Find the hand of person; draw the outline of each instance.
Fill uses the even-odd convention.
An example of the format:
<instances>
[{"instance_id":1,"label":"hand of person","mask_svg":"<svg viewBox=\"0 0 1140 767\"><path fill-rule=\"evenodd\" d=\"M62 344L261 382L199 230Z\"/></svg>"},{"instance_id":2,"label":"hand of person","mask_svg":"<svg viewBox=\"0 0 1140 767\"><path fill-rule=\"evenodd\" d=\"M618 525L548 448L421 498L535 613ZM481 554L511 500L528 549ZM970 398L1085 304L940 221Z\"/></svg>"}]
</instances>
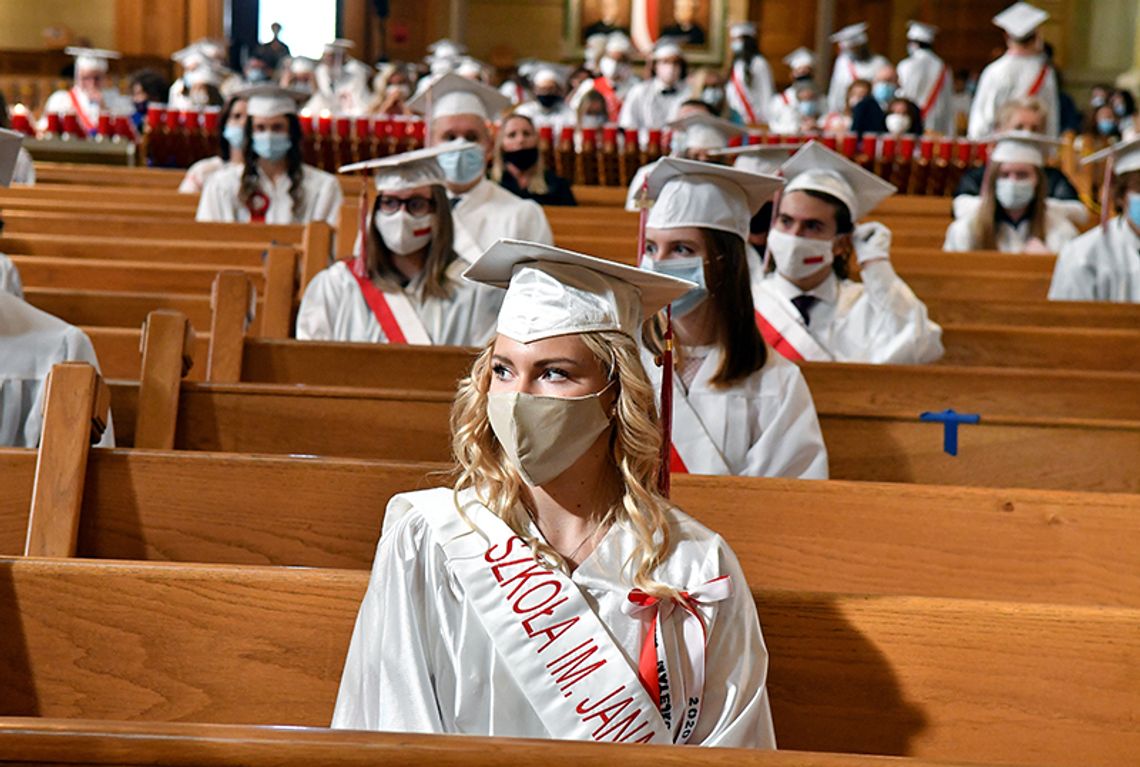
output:
<instances>
[{"instance_id":1,"label":"hand of person","mask_svg":"<svg viewBox=\"0 0 1140 767\"><path fill-rule=\"evenodd\" d=\"M888 260L892 237L890 229L878 222L865 222L856 226L852 238L856 255L857 262L861 265L878 260Z\"/></svg>"},{"instance_id":2,"label":"hand of person","mask_svg":"<svg viewBox=\"0 0 1140 767\"><path fill-rule=\"evenodd\" d=\"M1037 255L1046 254L1052 254L1052 252L1042 240L1036 237L1033 237L1028 240L1023 248L1024 253Z\"/></svg>"}]
</instances>

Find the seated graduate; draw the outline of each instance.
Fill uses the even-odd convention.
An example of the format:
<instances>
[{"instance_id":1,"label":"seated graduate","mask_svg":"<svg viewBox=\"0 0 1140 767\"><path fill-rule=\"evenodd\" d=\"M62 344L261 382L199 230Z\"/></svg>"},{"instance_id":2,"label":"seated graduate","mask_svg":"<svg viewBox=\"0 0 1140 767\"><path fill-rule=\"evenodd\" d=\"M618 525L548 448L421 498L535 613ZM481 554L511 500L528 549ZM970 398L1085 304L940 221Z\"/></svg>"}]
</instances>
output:
<instances>
[{"instance_id":1,"label":"seated graduate","mask_svg":"<svg viewBox=\"0 0 1140 767\"><path fill-rule=\"evenodd\" d=\"M420 150L345 166L341 172L374 169L378 194L357 243L357 253L353 261L341 261L317 274L306 288L297 317L297 338L301 340L349 341L383 343L482 345L492 336L502 292L465 281L461 275L467 265L454 251L452 217L445 189L445 176L436 158L442 154L474 146L462 140Z\"/></svg>"},{"instance_id":2,"label":"seated graduate","mask_svg":"<svg viewBox=\"0 0 1140 767\"><path fill-rule=\"evenodd\" d=\"M189 167L178 188L179 193L190 194L201 194L207 180L218 171L231 166L244 167L244 153L247 100L238 96L228 99L219 116L218 155L201 159Z\"/></svg>"},{"instance_id":3,"label":"seated graduate","mask_svg":"<svg viewBox=\"0 0 1140 767\"><path fill-rule=\"evenodd\" d=\"M557 175L553 169L546 167L539 149L539 135L532 120L524 114L512 113L504 118L498 132L494 160L491 172L491 179L519 197L532 200L543 206L554 205L572 206L577 204L569 181Z\"/></svg>"},{"instance_id":4,"label":"seated graduate","mask_svg":"<svg viewBox=\"0 0 1140 767\"><path fill-rule=\"evenodd\" d=\"M854 224L896 191L893 186L817 142L809 142L781 167L787 181L766 243L775 269L768 272L763 266L751 272L753 300L761 333L773 348L793 360L907 364L932 362L942 357L941 328L930 320L925 306L894 271L889 260L891 230L877 222ZM848 279L848 262L852 249L860 267L862 283Z\"/></svg>"},{"instance_id":5,"label":"seated graduate","mask_svg":"<svg viewBox=\"0 0 1140 767\"><path fill-rule=\"evenodd\" d=\"M648 176L648 197L654 201L647 220L642 268L690 280L698 286L671 303L674 338L672 470L708 474L827 479L827 455L812 398L799 367L767 347L754 322L746 247L752 215L784 185L780 178L704 163L668 158L657 162ZM643 362L657 389L661 389L661 373L653 360L663 357L666 321L663 312L645 327Z\"/></svg>"},{"instance_id":6,"label":"seated graduate","mask_svg":"<svg viewBox=\"0 0 1140 767\"><path fill-rule=\"evenodd\" d=\"M343 196L337 177L302 162L302 134L297 111L298 102L309 97L305 93L281 88L275 85L257 85L238 92L234 97L247 99L247 118L243 143L243 162L217 171L205 182L196 216L198 221L294 224L322 220L337 225Z\"/></svg>"},{"instance_id":7,"label":"seated graduate","mask_svg":"<svg viewBox=\"0 0 1140 767\"><path fill-rule=\"evenodd\" d=\"M996 250L1007 253L1058 253L1063 245L1078 236L1078 230L1068 218L1065 209L1058 208L1047 196L1048 183L1044 172L1046 153L1061 142L1043 135L1020 131L999 135L989 158L989 172L983 182L981 196L959 195L953 201L954 220L947 229L944 247L947 251Z\"/></svg>"},{"instance_id":8,"label":"seated graduate","mask_svg":"<svg viewBox=\"0 0 1140 767\"><path fill-rule=\"evenodd\" d=\"M1051 300L1104 301L1140 303L1140 137L1113 146L1085 158L1082 162L1087 164L1114 157L1111 175L1106 180L1102 217L1107 218L1110 210L1115 209L1116 215L1068 243L1058 256L1048 295Z\"/></svg>"},{"instance_id":9,"label":"seated graduate","mask_svg":"<svg viewBox=\"0 0 1140 767\"><path fill-rule=\"evenodd\" d=\"M460 387L452 413L457 486L400 494L389 501L372 574L356 623L331 724L333 728L770 748L775 747L766 683L768 660L753 599L736 557L723 539L671 505L658 491L661 439L652 388L640 361L636 340L644 318L692 288L692 283L536 243L500 241L465 273L471 279L507 288L494 342L485 347Z\"/></svg>"}]
</instances>

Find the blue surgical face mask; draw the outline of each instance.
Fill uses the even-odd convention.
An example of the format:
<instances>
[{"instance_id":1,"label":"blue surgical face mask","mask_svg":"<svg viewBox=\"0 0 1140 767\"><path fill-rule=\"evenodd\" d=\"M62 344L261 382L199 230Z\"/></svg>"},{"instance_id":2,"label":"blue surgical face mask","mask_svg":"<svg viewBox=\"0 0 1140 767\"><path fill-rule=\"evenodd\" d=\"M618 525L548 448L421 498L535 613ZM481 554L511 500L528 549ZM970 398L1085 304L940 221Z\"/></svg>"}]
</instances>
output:
<instances>
[{"instance_id":1,"label":"blue surgical face mask","mask_svg":"<svg viewBox=\"0 0 1140 767\"><path fill-rule=\"evenodd\" d=\"M801 115L807 117L813 117L817 116L817 103L813 100L805 100L803 101L797 101L796 108Z\"/></svg>"},{"instance_id":2,"label":"blue surgical face mask","mask_svg":"<svg viewBox=\"0 0 1140 767\"><path fill-rule=\"evenodd\" d=\"M698 286L690 290L672 302L672 317L677 318L685 316L705 301L708 296L705 279L704 262L702 256L695 256L658 260L647 256L642 259L641 268L648 271L682 279L695 283Z\"/></svg>"},{"instance_id":3,"label":"blue surgical face mask","mask_svg":"<svg viewBox=\"0 0 1140 767\"><path fill-rule=\"evenodd\" d=\"M292 141L289 135L282 133L261 132L253 134L252 141L252 147L255 154L261 158L272 161L281 160L286 156L292 146Z\"/></svg>"},{"instance_id":4,"label":"blue surgical face mask","mask_svg":"<svg viewBox=\"0 0 1140 767\"><path fill-rule=\"evenodd\" d=\"M244 143L245 131L244 126L240 124L228 124L223 128L222 136L231 148L241 149Z\"/></svg>"},{"instance_id":5,"label":"blue surgical face mask","mask_svg":"<svg viewBox=\"0 0 1140 767\"><path fill-rule=\"evenodd\" d=\"M1126 211L1129 219L1134 227L1140 228L1140 193L1132 192L1128 192L1126 199Z\"/></svg>"},{"instance_id":6,"label":"blue surgical face mask","mask_svg":"<svg viewBox=\"0 0 1140 767\"><path fill-rule=\"evenodd\" d=\"M485 173L486 165L484 150L481 146L475 146L442 154L437 159L444 172L446 179L451 183L458 185L466 185L478 179Z\"/></svg>"},{"instance_id":7,"label":"blue surgical face mask","mask_svg":"<svg viewBox=\"0 0 1140 767\"><path fill-rule=\"evenodd\" d=\"M889 82L881 81L873 84L872 89L872 94L875 100L883 104L888 103L894 96L896 92L896 86Z\"/></svg>"},{"instance_id":8,"label":"blue surgical face mask","mask_svg":"<svg viewBox=\"0 0 1140 767\"><path fill-rule=\"evenodd\" d=\"M263 83L269 80L269 74L266 70L259 67L255 67L247 71L246 76L246 80L250 83Z\"/></svg>"}]
</instances>

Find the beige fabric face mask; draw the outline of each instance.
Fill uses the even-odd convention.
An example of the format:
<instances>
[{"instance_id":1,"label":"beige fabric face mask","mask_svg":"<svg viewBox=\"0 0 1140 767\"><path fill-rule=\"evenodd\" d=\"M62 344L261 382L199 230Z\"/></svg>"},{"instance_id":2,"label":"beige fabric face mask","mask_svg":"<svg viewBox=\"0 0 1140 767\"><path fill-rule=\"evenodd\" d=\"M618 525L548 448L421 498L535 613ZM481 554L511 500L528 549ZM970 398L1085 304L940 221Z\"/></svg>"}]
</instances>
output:
<instances>
[{"instance_id":1,"label":"beige fabric face mask","mask_svg":"<svg viewBox=\"0 0 1140 767\"><path fill-rule=\"evenodd\" d=\"M489 393L487 410L491 428L511 462L529 486L540 486L556 478L577 461L585 451L610 426L610 418L601 405L600 398L612 383L598 392L580 397L553 397L515 392Z\"/></svg>"}]
</instances>

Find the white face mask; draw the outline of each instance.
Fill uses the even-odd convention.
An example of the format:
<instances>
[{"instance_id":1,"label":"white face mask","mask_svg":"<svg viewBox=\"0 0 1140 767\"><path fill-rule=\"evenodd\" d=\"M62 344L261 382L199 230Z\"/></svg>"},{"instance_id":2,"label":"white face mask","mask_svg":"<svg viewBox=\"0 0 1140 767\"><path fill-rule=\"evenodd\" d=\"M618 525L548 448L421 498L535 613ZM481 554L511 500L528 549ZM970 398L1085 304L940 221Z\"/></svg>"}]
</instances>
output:
<instances>
[{"instance_id":1,"label":"white face mask","mask_svg":"<svg viewBox=\"0 0 1140 767\"><path fill-rule=\"evenodd\" d=\"M801 237L789 234L774 228L768 232L767 245L775 262L778 273L792 281L800 280L819 271L833 262L832 241Z\"/></svg>"},{"instance_id":2,"label":"white face mask","mask_svg":"<svg viewBox=\"0 0 1140 767\"><path fill-rule=\"evenodd\" d=\"M621 62L613 58L606 56L601 59L599 63L599 68L602 75L611 81L615 81L621 77L620 75L622 68Z\"/></svg>"},{"instance_id":3,"label":"white face mask","mask_svg":"<svg viewBox=\"0 0 1140 767\"><path fill-rule=\"evenodd\" d=\"M509 460L529 486L541 486L556 478L573 465L610 425L610 417L601 406L600 397L608 389L608 385L599 392L581 397L555 397L513 392L495 392L488 394L487 414L492 430Z\"/></svg>"},{"instance_id":4,"label":"white face mask","mask_svg":"<svg viewBox=\"0 0 1140 767\"><path fill-rule=\"evenodd\" d=\"M885 124L889 133L896 135L901 135L906 133L911 127L911 120L910 116L905 114L892 113L885 116Z\"/></svg>"},{"instance_id":5,"label":"white face mask","mask_svg":"<svg viewBox=\"0 0 1140 767\"><path fill-rule=\"evenodd\" d=\"M999 203L1007 210L1019 210L1027 207L1033 200L1036 194L1036 181L1029 179L998 178L995 185L995 195Z\"/></svg>"},{"instance_id":6,"label":"white face mask","mask_svg":"<svg viewBox=\"0 0 1140 767\"><path fill-rule=\"evenodd\" d=\"M402 208L394 214L377 213L375 217L375 226L384 242L391 251L399 255L407 255L419 251L430 242L435 224L435 213L430 213L417 217L409 214L406 209Z\"/></svg>"}]
</instances>

